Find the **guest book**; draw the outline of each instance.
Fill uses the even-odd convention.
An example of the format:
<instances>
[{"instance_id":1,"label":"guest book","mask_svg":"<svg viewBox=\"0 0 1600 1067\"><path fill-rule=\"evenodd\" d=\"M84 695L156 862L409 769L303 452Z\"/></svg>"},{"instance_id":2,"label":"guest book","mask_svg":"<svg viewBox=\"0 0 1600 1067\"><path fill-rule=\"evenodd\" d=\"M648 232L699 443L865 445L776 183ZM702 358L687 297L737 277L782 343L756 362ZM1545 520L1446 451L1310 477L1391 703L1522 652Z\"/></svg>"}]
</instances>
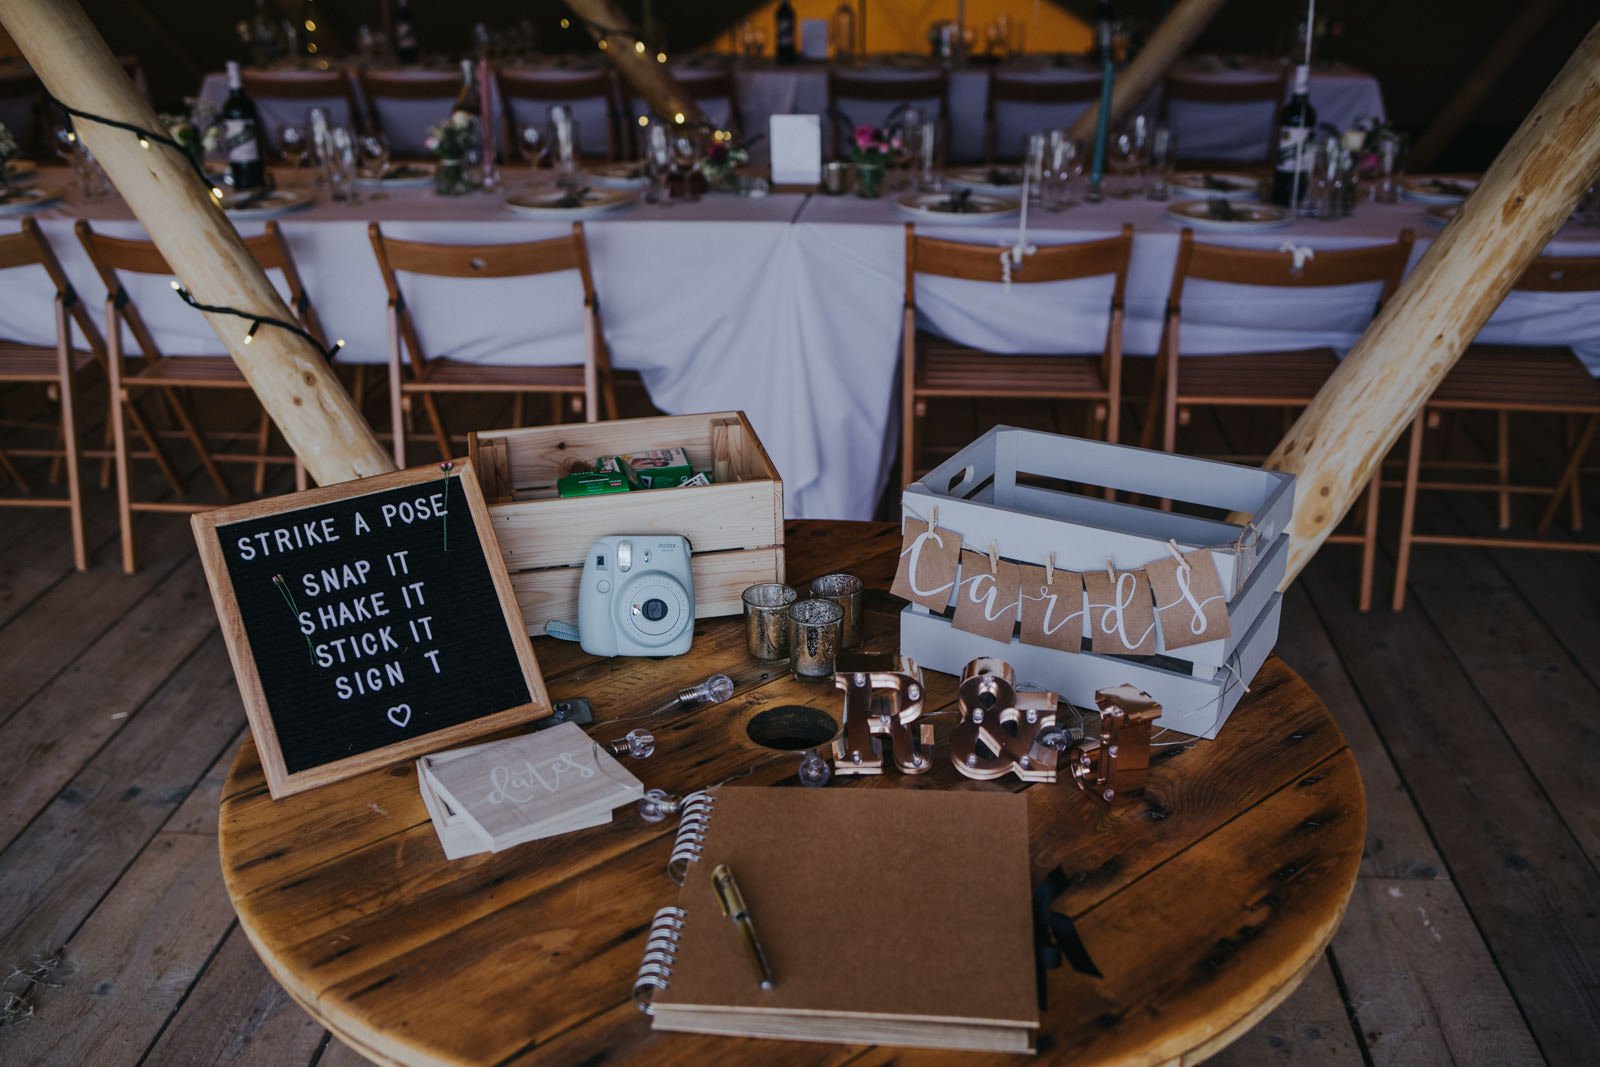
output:
<instances>
[{"instance_id":1,"label":"guest book","mask_svg":"<svg viewBox=\"0 0 1600 1067\"><path fill-rule=\"evenodd\" d=\"M721 788L688 799L673 857L688 862L677 904L655 914L633 996L659 1030L841 1042L1018 1052L1031 1052L1038 1019L1032 946L1026 799L1021 794L879 788L791 789ZM767 989L741 929L723 910L712 876L721 867L733 873L774 981Z\"/></svg>"}]
</instances>

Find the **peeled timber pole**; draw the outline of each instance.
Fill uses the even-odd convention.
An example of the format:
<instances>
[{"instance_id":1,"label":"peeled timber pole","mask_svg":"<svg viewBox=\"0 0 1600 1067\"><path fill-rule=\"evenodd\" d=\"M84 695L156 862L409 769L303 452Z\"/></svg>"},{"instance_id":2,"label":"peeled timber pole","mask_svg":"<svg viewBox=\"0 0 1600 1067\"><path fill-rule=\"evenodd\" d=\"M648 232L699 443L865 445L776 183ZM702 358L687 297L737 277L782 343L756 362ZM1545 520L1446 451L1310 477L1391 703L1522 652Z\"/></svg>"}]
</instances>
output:
<instances>
[{"instance_id":1,"label":"peeled timber pole","mask_svg":"<svg viewBox=\"0 0 1600 1067\"><path fill-rule=\"evenodd\" d=\"M1181 0L1159 24L1144 46L1115 81L1112 94L1110 122L1112 127L1142 101L1165 75L1172 65L1186 53L1191 44L1222 7L1227 0ZM1098 109L1090 106L1074 123L1070 134L1075 139L1086 139L1094 134Z\"/></svg>"},{"instance_id":2,"label":"peeled timber pole","mask_svg":"<svg viewBox=\"0 0 1600 1067\"><path fill-rule=\"evenodd\" d=\"M295 318L212 199L209 188L175 149L152 142L145 149L133 133L80 119L73 126L185 286L198 302L286 320ZM250 321L228 316L206 316L270 416L318 483L327 484L394 470L394 466L316 346L282 329L263 325L246 348L244 340ZM0 0L0 19L50 94L69 106L160 133L158 117L135 88L76 0Z\"/></svg>"},{"instance_id":3,"label":"peeled timber pole","mask_svg":"<svg viewBox=\"0 0 1600 1067\"><path fill-rule=\"evenodd\" d=\"M682 123L698 123L704 120L703 112L693 98L658 59L656 50L642 39L642 34L614 0L567 0L567 7L578 16L632 90L648 103L654 114Z\"/></svg>"},{"instance_id":4,"label":"peeled timber pole","mask_svg":"<svg viewBox=\"0 0 1600 1067\"><path fill-rule=\"evenodd\" d=\"M1600 168L1600 23L1586 36L1458 212L1264 464L1298 475L1285 589L1364 490L1373 473L1531 261L1549 242Z\"/></svg>"}]
</instances>

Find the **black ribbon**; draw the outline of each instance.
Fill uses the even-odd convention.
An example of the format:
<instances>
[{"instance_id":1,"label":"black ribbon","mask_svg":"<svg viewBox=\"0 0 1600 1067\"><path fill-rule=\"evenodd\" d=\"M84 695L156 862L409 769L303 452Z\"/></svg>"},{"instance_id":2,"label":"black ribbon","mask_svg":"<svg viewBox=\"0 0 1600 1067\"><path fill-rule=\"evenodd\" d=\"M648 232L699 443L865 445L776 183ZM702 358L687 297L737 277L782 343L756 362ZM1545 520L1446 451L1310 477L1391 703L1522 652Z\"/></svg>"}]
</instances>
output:
<instances>
[{"instance_id":1,"label":"black ribbon","mask_svg":"<svg viewBox=\"0 0 1600 1067\"><path fill-rule=\"evenodd\" d=\"M1041 1011L1047 1008L1047 989L1046 972L1060 967L1064 957L1078 973L1097 978L1104 977L1095 964L1069 916L1051 910L1051 905L1069 887L1069 878L1058 865L1034 889L1032 898L1038 1003Z\"/></svg>"}]
</instances>

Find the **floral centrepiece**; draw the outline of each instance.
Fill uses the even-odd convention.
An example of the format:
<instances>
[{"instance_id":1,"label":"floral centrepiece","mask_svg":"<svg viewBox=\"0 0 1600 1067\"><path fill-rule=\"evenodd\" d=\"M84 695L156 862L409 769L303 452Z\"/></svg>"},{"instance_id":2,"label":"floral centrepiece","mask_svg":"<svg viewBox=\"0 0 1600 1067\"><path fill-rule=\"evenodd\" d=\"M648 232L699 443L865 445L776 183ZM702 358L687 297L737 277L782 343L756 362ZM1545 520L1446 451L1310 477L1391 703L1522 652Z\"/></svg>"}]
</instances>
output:
<instances>
[{"instance_id":1,"label":"floral centrepiece","mask_svg":"<svg viewBox=\"0 0 1600 1067\"><path fill-rule=\"evenodd\" d=\"M5 189L9 184L9 168L6 166L7 162L19 154L19 148L11 131L4 124L0 124L0 189Z\"/></svg>"},{"instance_id":2,"label":"floral centrepiece","mask_svg":"<svg viewBox=\"0 0 1600 1067\"><path fill-rule=\"evenodd\" d=\"M725 130L717 130L712 133L710 142L703 157L696 163L696 169L705 179L709 188L735 190L739 187L739 168L749 161L748 146L737 143L732 133Z\"/></svg>"},{"instance_id":3,"label":"floral centrepiece","mask_svg":"<svg viewBox=\"0 0 1600 1067\"><path fill-rule=\"evenodd\" d=\"M441 195L460 195L472 191L478 187L469 170L468 163L481 153L482 141L478 118L468 112L455 110L444 121L430 128L424 144L438 160L435 172L435 191Z\"/></svg>"},{"instance_id":4,"label":"floral centrepiece","mask_svg":"<svg viewBox=\"0 0 1600 1067\"><path fill-rule=\"evenodd\" d=\"M887 166L897 157L903 146L899 134L892 134L889 130L864 125L855 127L852 137L851 160L856 164L856 191L859 196L873 198L880 196Z\"/></svg>"}]
</instances>

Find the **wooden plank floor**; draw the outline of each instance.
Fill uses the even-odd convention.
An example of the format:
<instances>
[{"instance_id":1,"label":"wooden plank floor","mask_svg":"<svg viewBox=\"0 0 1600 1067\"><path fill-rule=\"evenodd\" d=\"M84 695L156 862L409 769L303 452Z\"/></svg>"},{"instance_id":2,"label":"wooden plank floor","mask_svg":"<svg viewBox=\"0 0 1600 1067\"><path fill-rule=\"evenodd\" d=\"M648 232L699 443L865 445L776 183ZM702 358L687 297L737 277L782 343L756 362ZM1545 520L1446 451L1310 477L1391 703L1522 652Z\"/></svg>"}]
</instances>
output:
<instances>
[{"instance_id":1,"label":"wooden plank floor","mask_svg":"<svg viewBox=\"0 0 1600 1067\"><path fill-rule=\"evenodd\" d=\"M1355 551L1327 549L1287 597L1279 650L1331 706L1361 764L1369 796L1368 852L1346 919L1326 957L1285 1005L1213 1063L1589 1065L1600 1061L1600 809L1592 768L1600 763L1600 562L1594 555L1419 549L1404 614L1354 612ZM92 571L74 574L59 513L0 510L0 967L17 1002L0 1027L0 1064L352 1064L362 1062L296 1008L263 970L233 917L217 868L215 828L220 781L244 733L244 719L184 519L152 515L139 520L144 568L132 579L119 573L109 493L91 492ZM952 442L968 439L989 419L1081 431L1081 422L1040 405L983 411L964 405L939 422ZM1432 527L1490 532L1490 513L1475 503L1429 503L1423 514ZM1545 464L1552 442L1533 432L1517 450ZM1384 603L1393 562L1384 554L1377 600ZM1243 428L1271 439L1277 424ZM1385 528L1399 508L1390 493Z\"/></svg>"}]
</instances>

